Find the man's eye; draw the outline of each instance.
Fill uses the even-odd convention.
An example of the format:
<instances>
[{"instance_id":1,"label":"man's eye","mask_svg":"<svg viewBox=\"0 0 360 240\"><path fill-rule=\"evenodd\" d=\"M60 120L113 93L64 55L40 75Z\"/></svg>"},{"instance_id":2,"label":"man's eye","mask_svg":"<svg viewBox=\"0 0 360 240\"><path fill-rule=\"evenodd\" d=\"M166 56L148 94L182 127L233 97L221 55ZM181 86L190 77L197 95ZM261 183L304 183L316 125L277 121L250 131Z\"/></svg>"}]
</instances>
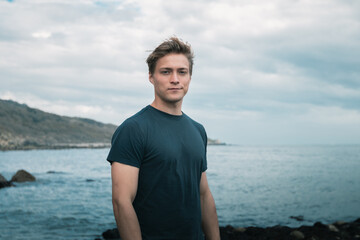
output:
<instances>
[{"instance_id":1,"label":"man's eye","mask_svg":"<svg viewBox=\"0 0 360 240\"><path fill-rule=\"evenodd\" d=\"M166 70L164 70L160 72L162 73L160 74L169 74L170 72Z\"/></svg>"},{"instance_id":2,"label":"man's eye","mask_svg":"<svg viewBox=\"0 0 360 240\"><path fill-rule=\"evenodd\" d=\"M179 74L183 75L187 74L187 71L179 71Z\"/></svg>"}]
</instances>

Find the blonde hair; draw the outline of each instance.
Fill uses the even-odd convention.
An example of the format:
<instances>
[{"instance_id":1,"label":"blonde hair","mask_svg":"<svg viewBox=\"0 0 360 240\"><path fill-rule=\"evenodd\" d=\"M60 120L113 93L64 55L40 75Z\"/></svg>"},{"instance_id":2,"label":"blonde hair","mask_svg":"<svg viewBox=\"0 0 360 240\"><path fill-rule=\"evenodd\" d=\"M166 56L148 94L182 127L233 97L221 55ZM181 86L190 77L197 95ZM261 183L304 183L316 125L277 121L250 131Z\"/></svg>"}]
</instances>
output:
<instances>
[{"instance_id":1,"label":"blonde hair","mask_svg":"<svg viewBox=\"0 0 360 240\"><path fill-rule=\"evenodd\" d=\"M178 38L176 37L172 37L167 40L166 40L153 50L146 60L146 61L148 65L149 72L151 75L154 73L158 59L159 59L167 55L172 53L183 54L185 55L189 62L189 71L190 75L192 74L193 62L194 55L190 44L186 42L184 42Z\"/></svg>"}]
</instances>

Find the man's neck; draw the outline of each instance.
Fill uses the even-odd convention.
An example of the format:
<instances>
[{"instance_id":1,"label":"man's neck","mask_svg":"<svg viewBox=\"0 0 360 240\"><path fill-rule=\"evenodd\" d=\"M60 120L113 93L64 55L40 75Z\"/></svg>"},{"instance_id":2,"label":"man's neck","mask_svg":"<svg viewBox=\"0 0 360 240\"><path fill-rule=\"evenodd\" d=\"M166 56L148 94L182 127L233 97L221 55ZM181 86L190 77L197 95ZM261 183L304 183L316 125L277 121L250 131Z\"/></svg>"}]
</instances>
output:
<instances>
[{"instance_id":1,"label":"man's neck","mask_svg":"<svg viewBox=\"0 0 360 240\"><path fill-rule=\"evenodd\" d=\"M165 112L172 115L182 115L182 110L181 112L182 104L182 100L181 102L171 103L167 103L161 102L154 100L151 104L151 106L163 112Z\"/></svg>"}]
</instances>

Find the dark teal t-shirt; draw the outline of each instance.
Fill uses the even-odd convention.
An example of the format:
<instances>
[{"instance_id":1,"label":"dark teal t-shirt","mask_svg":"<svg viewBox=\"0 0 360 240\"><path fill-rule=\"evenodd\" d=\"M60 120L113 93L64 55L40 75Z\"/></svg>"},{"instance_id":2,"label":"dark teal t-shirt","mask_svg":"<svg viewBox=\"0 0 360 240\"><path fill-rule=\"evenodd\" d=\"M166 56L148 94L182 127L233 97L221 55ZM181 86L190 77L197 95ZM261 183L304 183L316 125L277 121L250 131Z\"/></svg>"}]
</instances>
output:
<instances>
[{"instance_id":1,"label":"dark teal t-shirt","mask_svg":"<svg viewBox=\"0 0 360 240\"><path fill-rule=\"evenodd\" d=\"M112 139L112 145L107 159L110 163L114 161L130 165L139 168L138 190L133 205L138 217L143 239L165 240L180 239L196 240L203 239L203 235L201 227L200 182L201 175L207 168L206 151L207 137L204 127L190 118L184 112L181 116L171 115L156 109L149 105L133 116L124 121L115 132Z\"/></svg>"}]
</instances>

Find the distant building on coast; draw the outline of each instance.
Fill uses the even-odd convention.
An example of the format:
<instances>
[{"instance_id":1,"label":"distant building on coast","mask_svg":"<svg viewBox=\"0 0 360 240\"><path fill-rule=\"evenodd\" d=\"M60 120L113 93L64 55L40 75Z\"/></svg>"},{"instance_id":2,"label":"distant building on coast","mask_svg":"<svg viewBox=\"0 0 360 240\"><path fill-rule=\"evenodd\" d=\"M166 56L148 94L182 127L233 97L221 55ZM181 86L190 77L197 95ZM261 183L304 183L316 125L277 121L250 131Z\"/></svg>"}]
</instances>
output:
<instances>
[{"instance_id":1,"label":"distant building on coast","mask_svg":"<svg viewBox=\"0 0 360 240\"><path fill-rule=\"evenodd\" d=\"M216 139L212 139L208 138L207 144L210 145L226 145L226 143L219 141L221 140Z\"/></svg>"}]
</instances>

